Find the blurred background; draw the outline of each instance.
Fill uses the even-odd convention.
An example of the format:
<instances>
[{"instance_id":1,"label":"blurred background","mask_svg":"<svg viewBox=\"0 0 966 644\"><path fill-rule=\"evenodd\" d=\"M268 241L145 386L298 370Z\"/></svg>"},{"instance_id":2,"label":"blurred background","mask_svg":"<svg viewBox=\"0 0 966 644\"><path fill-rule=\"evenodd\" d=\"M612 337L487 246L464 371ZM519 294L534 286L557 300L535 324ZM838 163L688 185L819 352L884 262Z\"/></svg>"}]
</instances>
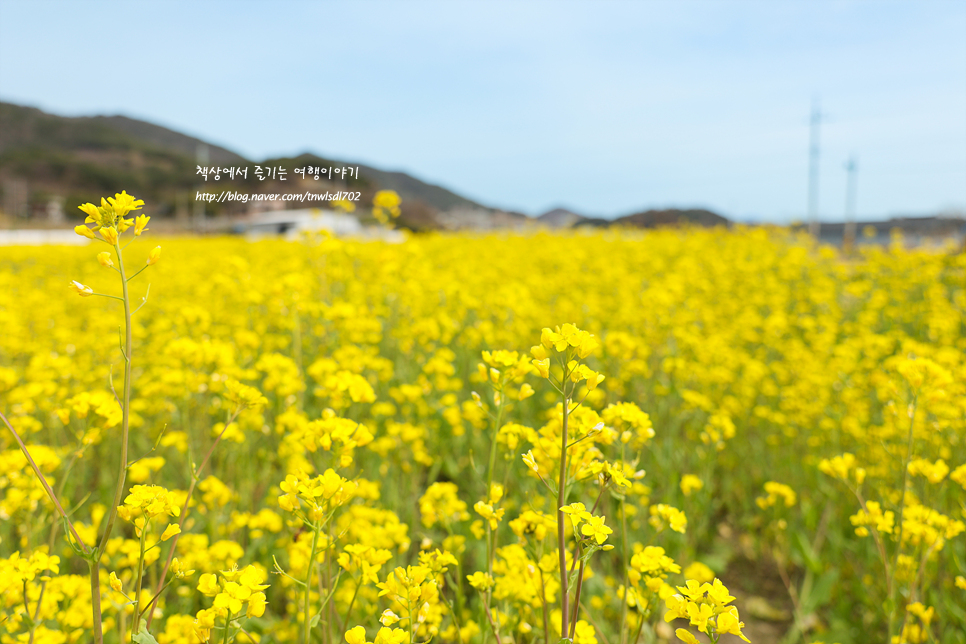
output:
<instances>
[{"instance_id":1,"label":"blurred background","mask_svg":"<svg viewBox=\"0 0 966 644\"><path fill-rule=\"evenodd\" d=\"M367 205L377 190L392 189L402 196L401 226L416 230L546 226L580 226L749 223L806 224L829 241L841 238L845 221L858 221L868 240L885 238L893 226L912 234L961 235L966 215L966 1L704 0L624 2L212 2L0 1L0 227L10 229L67 228L83 221L77 205L123 190L146 200L150 214L172 229L222 232L265 219L266 210L307 208L306 203L205 203L198 192L281 193L353 189ZM359 168L358 176L311 178L293 172L301 167ZM257 179L255 166L287 169L286 179ZM197 170L220 167L219 179ZM351 216L366 219L362 206ZM240 179L232 169L249 168Z\"/></svg>"}]
</instances>

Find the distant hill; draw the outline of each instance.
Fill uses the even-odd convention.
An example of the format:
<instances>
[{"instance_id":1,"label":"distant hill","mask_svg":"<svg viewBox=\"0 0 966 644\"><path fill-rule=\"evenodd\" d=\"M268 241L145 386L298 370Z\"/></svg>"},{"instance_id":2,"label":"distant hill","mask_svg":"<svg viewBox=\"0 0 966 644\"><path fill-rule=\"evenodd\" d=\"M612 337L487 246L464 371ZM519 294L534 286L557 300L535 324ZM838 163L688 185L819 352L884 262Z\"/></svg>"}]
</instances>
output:
<instances>
[{"instance_id":1,"label":"distant hill","mask_svg":"<svg viewBox=\"0 0 966 644\"><path fill-rule=\"evenodd\" d=\"M354 183L352 176L347 180L348 184L396 191L405 200L417 200L437 210L444 211L456 208L467 208L490 209L442 187L424 182L404 172L382 170L355 162L325 158L309 152L293 157L284 157L267 159L259 163L263 165L282 165L286 167L297 167L306 165L358 167L361 182Z\"/></svg>"},{"instance_id":2,"label":"distant hill","mask_svg":"<svg viewBox=\"0 0 966 644\"><path fill-rule=\"evenodd\" d=\"M197 189L217 190L229 188L257 192L297 192L305 189L293 168L309 165L359 167L359 178L331 181L332 187L350 187L363 193L362 203L368 204L376 190L391 189L399 193L403 201L402 224L415 228L438 228L437 214L445 211L470 209L489 212L493 210L436 185L426 183L410 175L310 154L254 161L225 148L145 121L118 116L66 117L49 114L35 108L0 102L0 188L4 193L4 209L23 211L9 214L44 216L50 199L59 199L69 217L76 216L78 205L124 189L147 201L154 216L188 212ZM258 182L250 168L248 180L205 181L196 174L198 148L205 148L209 166L282 166L290 169L286 181ZM238 204L209 204L208 213L239 213L244 207ZM26 191L22 199L10 199L13 192ZM323 191L329 186L321 181L311 184Z\"/></svg>"},{"instance_id":3,"label":"distant hill","mask_svg":"<svg viewBox=\"0 0 966 644\"><path fill-rule=\"evenodd\" d=\"M587 218L579 214L573 212L565 208L558 207L542 214L536 218L539 223L554 228L569 228L587 219Z\"/></svg>"},{"instance_id":4,"label":"distant hill","mask_svg":"<svg viewBox=\"0 0 966 644\"><path fill-rule=\"evenodd\" d=\"M193 156L178 149L189 137L143 122L140 128L132 128L130 122L141 123L122 117L91 117L69 118L47 114L37 109L0 102L0 179L5 193L20 181L26 180L28 213L44 206L50 197L57 195L66 200L67 210L76 209L77 205L123 189L156 204L172 191L189 190L194 180ZM182 136L174 146L164 144ZM144 138L130 132L142 129Z\"/></svg>"},{"instance_id":5,"label":"distant hill","mask_svg":"<svg viewBox=\"0 0 966 644\"><path fill-rule=\"evenodd\" d=\"M328 158L308 152L292 157L252 160L230 150L155 124L123 116L62 117L33 108L0 101L0 210L13 216L53 219L66 215L67 222L82 218L77 205L123 190L146 201L151 216L181 215L186 219L194 207L196 190L215 192L227 189L250 193L284 193L350 190L361 192L359 215L363 218L376 190L394 189L402 198L402 214L398 224L413 229L465 229L528 228L535 220L523 214L494 209L400 171L389 171L358 163ZM626 226L649 228L687 224L706 226L729 225L729 220L708 210L648 210L610 220L586 217L562 207L540 215L535 222L554 228ZM196 174L197 154L203 148L210 166L249 167L248 179L204 179ZM359 167L359 176L321 180L299 177L294 169L307 166ZM230 203L205 203L206 215L237 215L246 213L252 204ZM259 180L254 177L254 165L287 167L287 180ZM306 207L293 201L292 208Z\"/></svg>"},{"instance_id":6,"label":"distant hill","mask_svg":"<svg viewBox=\"0 0 966 644\"><path fill-rule=\"evenodd\" d=\"M644 228L651 228L686 225L692 225L709 227L718 226L728 226L732 223L726 218L716 213L703 209L666 209L662 210L648 210L616 218L612 220L598 219L584 219L575 225L580 226L590 226L599 227L622 226Z\"/></svg>"},{"instance_id":7,"label":"distant hill","mask_svg":"<svg viewBox=\"0 0 966 644\"><path fill-rule=\"evenodd\" d=\"M730 225L730 221L726 218L713 212L702 209L668 209L664 210L649 210L613 219L613 224L649 228L686 224L709 227Z\"/></svg>"}]
</instances>

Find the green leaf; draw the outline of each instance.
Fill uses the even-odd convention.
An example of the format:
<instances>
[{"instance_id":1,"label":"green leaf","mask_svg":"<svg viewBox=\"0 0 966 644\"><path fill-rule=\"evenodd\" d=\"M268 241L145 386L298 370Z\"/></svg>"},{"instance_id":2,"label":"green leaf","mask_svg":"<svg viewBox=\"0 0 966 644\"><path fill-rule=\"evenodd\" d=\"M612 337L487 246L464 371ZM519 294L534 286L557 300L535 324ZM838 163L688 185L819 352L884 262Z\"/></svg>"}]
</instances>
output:
<instances>
[{"instance_id":1,"label":"green leaf","mask_svg":"<svg viewBox=\"0 0 966 644\"><path fill-rule=\"evenodd\" d=\"M141 619L139 631L134 635L132 637L132 641L138 644L158 644L157 640L147 631L146 620Z\"/></svg>"},{"instance_id":2,"label":"green leaf","mask_svg":"<svg viewBox=\"0 0 966 644\"><path fill-rule=\"evenodd\" d=\"M575 586L580 571L579 568L575 568L569 575L568 586L568 592L572 592Z\"/></svg>"},{"instance_id":3,"label":"green leaf","mask_svg":"<svg viewBox=\"0 0 966 644\"><path fill-rule=\"evenodd\" d=\"M806 612L812 612L830 602L832 597L832 591L835 584L838 580L839 573L837 569L831 569L820 576L808 596L803 598L802 604Z\"/></svg>"},{"instance_id":4,"label":"green leaf","mask_svg":"<svg viewBox=\"0 0 966 644\"><path fill-rule=\"evenodd\" d=\"M795 533L795 538L801 552L806 561L808 568L817 574L822 573L823 565L804 532L799 531Z\"/></svg>"},{"instance_id":5,"label":"green leaf","mask_svg":"<svg viewBox=\"0 0 966 644\"><path fill-rule=\"evenodd\" d=\"M315 614L310 621L310 628L315 628L318 624L320 620L320 614Z\"/></svg>"}]
</instances>

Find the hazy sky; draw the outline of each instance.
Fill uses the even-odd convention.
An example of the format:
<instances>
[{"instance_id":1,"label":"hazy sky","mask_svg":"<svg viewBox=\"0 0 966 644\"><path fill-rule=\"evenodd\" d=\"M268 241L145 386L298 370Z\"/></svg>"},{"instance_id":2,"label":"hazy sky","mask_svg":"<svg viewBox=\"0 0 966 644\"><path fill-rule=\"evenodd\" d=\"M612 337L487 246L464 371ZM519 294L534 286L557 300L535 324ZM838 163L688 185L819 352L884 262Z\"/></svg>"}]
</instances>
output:
<instances>
[{"instance_id":1,"label":"hazy sky","mask_svg":"<svg viewBox=\"0 0 966 644\"><path fill-rule=\"evenodd\" d=\"M804 217L807 202L808 116L813 96L820 97L823 112L820 211L823 219L842 219L847 157L858 155L858 213L865 218L966 208L966 0L852 1L813 0L578 2L455 1L309 2L190 1L118 2L0 0L0 99L64 115L122 114L151 121L223 145L253 159L310 152L407 172L485 203L535 214L560 204L586 214L610 217L650 207L709 207L735 219L783 221Z\"/></svg>"}]
</instances>

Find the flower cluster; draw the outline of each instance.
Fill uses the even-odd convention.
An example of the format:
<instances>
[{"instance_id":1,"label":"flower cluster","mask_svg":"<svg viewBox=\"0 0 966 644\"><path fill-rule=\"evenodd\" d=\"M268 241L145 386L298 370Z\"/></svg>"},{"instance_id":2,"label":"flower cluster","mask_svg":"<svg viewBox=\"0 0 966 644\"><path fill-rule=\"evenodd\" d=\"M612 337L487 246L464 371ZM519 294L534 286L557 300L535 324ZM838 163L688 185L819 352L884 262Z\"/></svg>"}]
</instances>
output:
<instances>
[{"instance_id":1,"label":"flower cluster","mask_svg":"<svg viewBox=\"0 0 966 644\"><path fill-rule=\"evenodd\" d=\"M665 599L667 610L664 617L666 623L679 618L688 619L690 624L709 636L716 643L721 634L730 633L736 635L745 641L750 642L741 631L745 624L739 620L737 608L729 605L735 598L730 595L726 586L717 578L711 583L702 583L692 580L688 580L685 587L677 587L679 594L672 595ZM700 641L686 629L677 629L676 634L679 639L688 644L696 644Z\"/></svg>"},{"instance_id":2,"label":"flower cluster","mask_svg":"<svg viewBox=\"0 0 966 644\"><path fill-rule=\"evenodd\" d=\"M222 629L232 629L232 623L243 615L247 617L259 617L264 614L266 605L266 595L263 591L269 587L262 582L266 579L264 573L251 564L240 571L236 566L217 574L207 573L200 576L197 588L200 593L213 599L212 607L197 612L195 623L195 633L204 643L209 641L213 630L220 623Z\"/></svg>"}]
</instances>

